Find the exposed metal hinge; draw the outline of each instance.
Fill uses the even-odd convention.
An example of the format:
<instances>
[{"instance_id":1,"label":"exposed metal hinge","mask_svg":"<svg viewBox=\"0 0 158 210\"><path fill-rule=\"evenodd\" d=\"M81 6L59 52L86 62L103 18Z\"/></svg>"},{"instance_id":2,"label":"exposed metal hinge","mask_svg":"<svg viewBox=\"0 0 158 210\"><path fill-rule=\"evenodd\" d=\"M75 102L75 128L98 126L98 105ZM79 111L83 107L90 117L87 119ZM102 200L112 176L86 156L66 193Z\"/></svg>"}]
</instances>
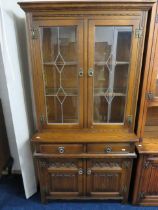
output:
<instances>
[{"instance_id":1,"label":"exposed metal hinge","mask_svg":"<svg viewBox=\"0 0 158 210\"><path fill-rule=\"evenodd\" d=\"M145 161L144 163L144 167L145 169L149 168L150 164L150 162L149 161Z\"/></svg>"},{"instance_id":2,"label":"exposed metal hinge","mask_svg":"<svg viewBox=\"0 0 158 210\"><path fill-rule=\"evenodd\" d=\"M132 115L128 115L127 118L127 124L130 126L132 123Z\"/></svg>"},{"instance_id":3,"label":"exposed metal hinge","mask_svg":"<svg viewBox=\"0 0 158 210\"><path fill-rule=\"evenodd\" d=\"M139 195L139 196L142 200L145 196L145 193L144 192L140 192Z\"/></svg>"},{"instance_id":4,"label":"exposed metal hinge","mask_svg":"<svg viewBox=\"0 0 158 210\"><path fill-rule=\"evenodd\" d=\"M45 117L42 113L40 117L40 122L41 126L43 126L45 122Z\"/></svg>"},{"instance_id":5,"label":"exposed metal hinge","mask_svg":"<svg viewBox=\"0 0 158 210\"><path fill-rule=\"evenodd\" d=\"M155 18L155 22L158 23L158 13Z\"/></svg>"},{"instance_id":6,"label":"exposed metal hinge","mask_svg":"<svg viewBox=\"0 0 158 210\"><path fill-rule=\"evenodd\" d=\"M146 94L146 99L150 101L153 100L154 96L152 92L151 91L147 93Z\"/></svg>"},{"instance_id":7,"label":"exposed metal hinge","mask_svg":"<svg viewBox=\"0 0 158 210\"><path fill-rule=\"evenodd\" d=\"M36 27L31 30L32 34L32 39L38 39L39 35L39 31L37 27Z\"/></svg>"},{"instance_id":8,"label":"exposed metal hinge","mask_svg":"<svg viewBox=\"0 0 158 210\"><path fill-rule=\"evenodd\" d=\"M139 28L137 29L135 29L135 37L137 38L141 38L143 35L143 29Z\"/></svg>"}]
</instances>

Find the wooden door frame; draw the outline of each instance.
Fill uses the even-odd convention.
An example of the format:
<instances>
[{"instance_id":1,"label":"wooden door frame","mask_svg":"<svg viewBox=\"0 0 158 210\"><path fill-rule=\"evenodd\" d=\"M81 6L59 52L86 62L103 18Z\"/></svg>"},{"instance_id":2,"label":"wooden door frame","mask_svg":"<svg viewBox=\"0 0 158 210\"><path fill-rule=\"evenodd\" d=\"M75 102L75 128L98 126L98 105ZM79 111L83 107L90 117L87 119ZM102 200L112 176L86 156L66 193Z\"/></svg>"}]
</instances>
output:
<instances>
[{"instance_id":1,"label":"wooden door frame","mask_svg":"<svg viewBox=\"0 0 158 210\"><path fill-rule=\"evenodd\" d=\"M44 89L44 84L42 60L41 49L40 37L36 39L31 38L32 34L30 32L30 39L31 53L32 64L33 84L35 100L36 112L37 125L37 129L40 130L44 128L83 128L83 97L84 91L83 93L84 88L83 83L83 77L79 77L79 119L78 117L79 123L53 123L48 124L46 118L47 120L46 113L46 105ZM81 18L65 19L61 19L61 17L60 17L53 20L39 20L33 21L31 25L37 30L39 35L39 28L42 27L73 26L77 26L77 32L79 51L79 65L83 70L84 72L83 47L83 19ZM42 125L41 126L40 117L44 115L44 124Z\"/></svg>"},{"instance_id":2,"label":"wooden door frame","mask_svg":"<svg viewBox=\"0 0 158 210\"><path fill-rule=\"evenodd\" d=\"M144 70L143 82L140 95L141 100L140 101L139 107L137 107L137 113L139 110L138 117L138 121L136 129L136 134L137 132L138 137L140 137L140 141L144 136L144 129L146 120L147 110L150 105L152 106L152 101L151 103L147 100L146 95L151 89L151 85L153 81L154 78L153 77L154 73L152 73L153 71L154 60L157 35L155 35L157 32L158 28L157 24L155 24L156 13L158 13L158 10L157 3L154 3L151 10L150 24L149 28L149 32L148 36L146 40L147 40L146 52L147 52L145 57ZM153 91L153 86L152 89Z\"/></svg>"},{"instance_id":3,"label":"wooden door frame","mask_svg":"<svg viewBox=\"0 0 158 210\"><path fill-rule=\"evenodd\" d=\"M88 62L88 69L94 67L94 30L96 25L99 26L122 26L132 26L132 32L133 30L132 37L131 50L133 51L132 56L130 60L130 66L132 65L133 66L132 71L130 71L128 90L127 97L126 101L130 101L127 103L124 120L125 118L125 123L120 125L119 123L113 124L108 123L110 124L93 123L93 95L92 91L93 83L93 79L92 77L88 77L88 127L93 128L120 128L118 129L128 128L127 122L126 120L128 115L132 115L133 117L133 122L131 128L133 131L134 129L135 118L136 110L136 105L138 94L139 85L139 81L141 70L141 65L138 67L137 57L139 54L140 58L140 62L141 62L144 43L145 32L146 20L142 23L141 16L139 16L132 19L128 17L120 19L119 20L112 17L108 20L104 19L90 19L89 22L89 37L90 37L88 45L88 53L89 57ZM140 42L140 39L136 38L134 32L136 28L140 27L140 23L144 29L144 33L142 38ZM137 82L138 80L138 83L135 82L135 91L131 90L133 89L133 84L134 78L133 80L134 77ZM135 100L132 99L133 102L131 104L131 96L135 96ZM138 42L142 43L142 45L141 50L140 50L139 46ZM137 53L134 52L135 47L137 49ZM137 67L135 68L136 63Z\"/></svg>"}]
</instances>

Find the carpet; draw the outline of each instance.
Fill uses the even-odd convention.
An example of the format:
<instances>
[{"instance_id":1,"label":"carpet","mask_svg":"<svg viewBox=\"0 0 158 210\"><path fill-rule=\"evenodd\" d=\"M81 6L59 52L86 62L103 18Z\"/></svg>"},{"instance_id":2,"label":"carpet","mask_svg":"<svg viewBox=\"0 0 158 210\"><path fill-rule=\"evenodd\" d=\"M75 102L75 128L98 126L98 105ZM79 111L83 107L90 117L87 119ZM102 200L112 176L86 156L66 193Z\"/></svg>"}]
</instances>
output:
<instances>
[{"instance_id":1,"label":"carpet","mask_svg":"<svg viewBox=\"0 0 158 210\"><path fill-rule=\"evenodd\" d=\"M117 201L86 201L53 201L49 202L46 204L41 204L40 199L40 195L41 194L37 193L27 200L25 198L22 181L21 176L17 175L14 175L10 176L2 176L0 180L0 210L127 210L158 210L158 207L145 207L133 206L129 204L122 204Z\"/></svg>"}]
</instances>

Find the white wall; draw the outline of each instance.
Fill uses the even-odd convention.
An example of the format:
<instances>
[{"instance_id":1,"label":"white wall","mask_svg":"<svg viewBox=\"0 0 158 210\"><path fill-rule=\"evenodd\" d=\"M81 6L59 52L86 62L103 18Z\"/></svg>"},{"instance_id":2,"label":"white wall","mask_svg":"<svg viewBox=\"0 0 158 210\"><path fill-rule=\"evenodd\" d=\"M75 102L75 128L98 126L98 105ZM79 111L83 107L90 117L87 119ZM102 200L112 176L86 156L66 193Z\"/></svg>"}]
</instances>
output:
<instances>
[{"instance_id":1,"label":"white wall","mask_svg":"<svg viewBox=\"0 0 158 210\"><path fill-rule=\"evenodd\" d=\"M0 70L0 95L2 99L4 109L4 113L11 152L14 159L14 170L19 170L20 168L22 174L25 192L27 198L33 194L36 190L36 183L34 170L31 150L30 143L30 137L34 131L33 115L32 108L31 95L29 75L29 71L27 51L26 37L25 24L25 15L24 13L17 4L17 1L13 0L1 0L0 21L0 34L1 52L0 63L2 68Z\"/></svg>"}]
</instances>

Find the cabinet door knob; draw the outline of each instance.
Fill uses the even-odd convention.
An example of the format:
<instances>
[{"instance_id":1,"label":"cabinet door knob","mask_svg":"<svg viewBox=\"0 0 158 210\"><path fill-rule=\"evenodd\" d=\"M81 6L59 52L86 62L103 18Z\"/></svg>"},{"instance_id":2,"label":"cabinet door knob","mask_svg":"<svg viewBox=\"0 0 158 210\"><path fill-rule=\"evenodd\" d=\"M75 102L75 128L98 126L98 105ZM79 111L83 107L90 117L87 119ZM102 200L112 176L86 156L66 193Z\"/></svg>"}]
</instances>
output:
<instances>
[{"instance_id":1,"label":"cabinet door knob","mask_svg":"<svg viewBox=\"0 0 158 210\"><path fill-rule=\"evenodd\" d=\"M112 148L108 146L108 147L105 148L105 152L108 153L112 152Z\"/></svg>"},{"instance_id":2,"label":"cabinet door knob","mask_svg":"<svg viewBox=\"0 0 158 210\"><path fill-rule=\"evenodd\" d=\"M94 71L91 67L88 71L88 76L91 77L93 76L94 72Z\"/></svg>"},{"instance_id":3,"label":"cabinet door knob","mask_svg":"<svg viewBox=\"0 0 158 210\"><path fill-rule=\"evenodd\" d=\"M83 77L83 69L80 68L79 73L79 77Z\"/></svg>"},{"instance_id":4,"label":"cabinet door knob","mask_svg":"<svg viewBox=\"0 0 158 210\"><path fill-rule=\"evenodd\" d=\"M58 149L59 153L61 153L61 154L65 152L63 151L65 151L63 146L59 146Z\"/></svg>"},{"instance_id":5,"label":"cabinet door knob","mask_svg":"<svg viewBox=\"0 0 158 210\"><path fill-rule=\"evenodd\" d=\"M83 173L83 169L81 167L78 172L79 175L82 175Z\"/></svg>"},{"instance_id":6,"label":"cabinet door knob","mask_svg":"<svg viewBox=\"0 0 158 210\"><path fill-rule=\"evenodd\" d=\"M147 94L147 99L150 101L154 99L154 95L153 92L149 91Z\"/></svg>"},{"instance_id":7,"label":"cabinet door knob","mask_svg":"<svg viewBox=\"0 0 158 210\"><path fill-rule=\"evenodd\" d=\"M87 169L87 175L91 175L91 169Z\"/></svg>"}]
</instances>

